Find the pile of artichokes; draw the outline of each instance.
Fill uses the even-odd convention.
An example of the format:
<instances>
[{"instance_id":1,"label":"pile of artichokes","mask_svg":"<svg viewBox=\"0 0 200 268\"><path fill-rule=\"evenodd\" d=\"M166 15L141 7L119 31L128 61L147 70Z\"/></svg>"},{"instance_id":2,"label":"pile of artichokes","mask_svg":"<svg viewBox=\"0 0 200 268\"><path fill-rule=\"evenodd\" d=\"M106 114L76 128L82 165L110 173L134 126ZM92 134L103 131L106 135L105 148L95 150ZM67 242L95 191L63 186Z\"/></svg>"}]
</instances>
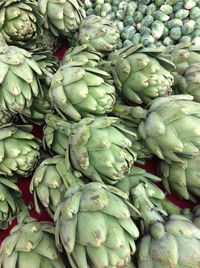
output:
<instances>
[{"instance_id":1,"label":"pile of artichokes","mask_svg":"<svg viewBox=\"0 0 200 268\"><path fill-rule=\"evenodd\" d=\"M200 5L198 0L144 0L140 1L122 0L84 0L2 0L0 4L0 240L5 234L5 230L10 232L0 245L0 268L195 268L200 268L200 207L197 202L200 195ZM191 202L189 207L182 209L169 200L168 192ZM48 221L40 221L32 216L38 212L48 215ZM32 195L32 202L27 201L25 197L24 183L29 185L29 191ZM153 163L157 168L156 175L149 172L147 163Z\"/></svg>"}]
</instances>

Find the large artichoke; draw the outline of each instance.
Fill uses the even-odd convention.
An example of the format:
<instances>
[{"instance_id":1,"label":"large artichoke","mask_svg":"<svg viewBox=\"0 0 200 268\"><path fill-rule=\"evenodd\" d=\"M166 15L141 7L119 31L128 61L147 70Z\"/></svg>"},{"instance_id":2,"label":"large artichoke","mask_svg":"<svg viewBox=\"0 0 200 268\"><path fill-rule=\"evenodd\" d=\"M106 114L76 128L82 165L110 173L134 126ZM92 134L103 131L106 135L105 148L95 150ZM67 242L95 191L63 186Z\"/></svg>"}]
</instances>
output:
<instances>
[{"instance_id":1,"label":"large artichoke","mask_svg":"<svg viewBox=\"0 0 200 268\"><path fill-rule=\"evenodd\" d=\"M189 94L193 96L195 101L200 102L200 89L199 91L200 85L200 45L181 44L167 49L168 51L171 55L175 64L176 68L174 73L175 81L175 86L178 93L185 94Z\"/></svg>"},{"instance_id":2,"label":"large artichoke","mask_svg":"<svg viewBox=\"0 0 200 268\"><path fill-rule=\"evenodd\" d=\"M5 40L8 44L14 45L22 47L29 49L35 49L36 47L35 40L42 35L42 31L41 26L43 21L43 17L38 13L37 2L36 0L1 0L0 5L0 32L3 36Z\"/></svg>"},{"instance_id":3,"label":"large artichoke","mask_svg":"<svg viewBox=\"0 0 200 268\"><path fill-rule=\"evenodd\" d=\"M46 159L42 162L33 175L32 180L30 186L30 190L34 195L35 206L37 211L40 212L41 210L41 204L46 208L48 212L52 217L56 209L61 203L64 197L64 194L68 188L72 185L80 185L85 183L80 179L81 175L76 172L73 173L70 169L68 162L61 156L54 156L54 157Z\"/></svg>"},{"instance_id":4,"label":"large artichoke","mask_svg":"<svg viewBox=\"0 0 200 268\"><path fill-rule=\"evenodd\" d=\"M107 186L100 183L95 182L80 186L71 187L66 193L64 201L57 210L55 215L56 229L56 242L59 249L61 250L63 246L73 267L85 268L92 267L98 268L103 267L111 267L115 268L120 267L126 267L130 261L131 256L135 251L135 239L139 237L139 232L136 226L129 216L132 214L137 216L137 210L126 200L128 195L113 187Z\"/></svg>"},{"instance_id":5,"label":"large artichoke","mask_svg":"<svg viewBox=\"0 0 200 268\"><path fill-rule=\"evenodd\" d=\"M105 18L102 18L98 16L93 15L87 17L83 20L82 21L78 29L78 30L73 37L74 39L75 45L78 45L87 44L89 48L98 52L105 53L111 52L112 51L116 49L119 41L119 36L120 38L119 32L115 25L109 20Z\"/></svg>"},{"instance_id":6,"label":"large artichoke","mask_svg":"<svg viewBox=\"0 0 200 268\"><path fill-rule=\"evenodd\" d=\"M196 195L196 197L200 197L200 157L199 153L198 155L188 159L185 159L185 163L172 163L170 164L160 160L158 168L160 176L162 179L163 184L165 188L168 192L172 192L171 191L176 193L181 197L185 199L190 199L194 201Z\"/></svg>"},{"instance_id":7,"label":"large artichoke","mask_svg":"<svg viewBox=\"0 0 200 268\"><path fill-rule=\"evenodd\" d=\"M118 118L110 117L84 118L79 123L71 124L54 115L47 115L46 118L47 127L45 130L44 135L47 145L58 153L66 151L66 157L73 167L83 173L87 177L94 181L104 181L108 183L113 184L120 180L122 180L127 172L129 172L136 158L136 154L134 151L134 145L132 148L132 142L125 135L131 135L135 138L135 134L127 130L120 124L120 120Z\"/></svg>"},{"instance_id":8,"label":"large artichoke","mask_svg":"<svg viewBox=\"0 0 200 268\"><path fill-rule=\"evenodd\" d=\"M115 88L111 85L106 82L110 77L109 74L105 72L95 68L83 67L75 63L70 64L62 66L53 77L52 80L50 91L52 99L55 103L55 107L72 119L78 121L83 117L94 115L103 115L108 113L112 111L113 106L115 102Z\"/></svg>"},{"instance_id":9,"label":"large artichoke","mask_svg":"<svg viewBox=\"0 0 200 268\"><path fill-rule=\"evenodd\" d=\"M40 13L45 17L44 27L50 30L53 34L57 36L60 34L65 36L72 32L76 31L81 21L85 16L85 12L82 6L82 4L80 0L56 0L58 1L52 0L39 0L38 3Z\"/></svg>"},{"instance_id":10,"label":"large artichoke","mask_svg":"<svg viewBox=\"0 0 200 268\"><path fill-rule=\"evenodd\" d=\"M9 179L2 177L0 177L0 229L6 229L11 220L17 215L18 211L18 206L16 202L16 198L20 196L20 191L16 184L14 183Z\"/></svg>"},{"instance_id":11,"label":"large artichoke","mask_svg":"<svg viewBox=\"0 0 200 268\"><path fill-rule=\"evenodd\" d=\"M146 119L141 122L139 126L139 132L141 136L146 142L152 152L159 157L159 158L169 162L177 162L184 163L186 158L194 157L195 155L199 154L200 144L200 104L193 101L193 97L189 95L176 95L172 96L166 97L161 97L154 100L151 104L149 108L148 114Z\"/></svg>"},{"instance_id":12,"label":"large artichoke","mask_svg":"<svg viewBox=\"0 0 200 268\"><path fill-rule=\"evenodd\" d=\"M0 104L1 110L5 111L9 111L13 114L22 113L24 109L31 106L33 97L38 95L39 89L38 77L37 76L42 74L40 69L36 62L31 58L31 54L24 50L17 47L11 46L2 45L0 48Z\"/></svg>"},{"instance_id":13,"label":"large artichoke","mask_svg":"<svg viewBox=\"0 0 200 268\"><path fill-rule=\"evenodd\" d=\"M38 222L32 218L25 218L24 223L20 223L11 230L11 234L4 240L1 246L0 253L0 267L3 268L7 267L18 268L28 267L35 268L64 268L66 267L63 260L56 247L54 240L54 227L52 223L48 222Z\"/></svg>"},{"instance_id":14,"label":"large artichoke","mask_svg":"<svg viewBox=\"0 0 200 268\"><path fill-rule=\"evenodd\" d=\"M141 48L141 44L136 46L132 46L118 50L114 51L109 57L110 64L110 68L114 78L114 82L120 94L127 100L132 103L140 104L144 103L147 104L157 97L162 96L166 96L172 93L173 78L172 74L169 72L174 66L169 56L163 54L161 49L147 48Z\"/></svg>"},{"instance_id":15,"label":"large artichoke","mask_svg":"<svg viewBox=\"0 0 200 268\"><path fill-rule=\"evenodd\" d=\"M39 149L40 147L37 141L35 140L33 135L29 133L32 129L30 126L17 126L10 124L0 126L0 174L7 176L19 175L26 176L30 174L35 168L38 164L40 158L40 154Z\"/></svg>"}]
</instances>

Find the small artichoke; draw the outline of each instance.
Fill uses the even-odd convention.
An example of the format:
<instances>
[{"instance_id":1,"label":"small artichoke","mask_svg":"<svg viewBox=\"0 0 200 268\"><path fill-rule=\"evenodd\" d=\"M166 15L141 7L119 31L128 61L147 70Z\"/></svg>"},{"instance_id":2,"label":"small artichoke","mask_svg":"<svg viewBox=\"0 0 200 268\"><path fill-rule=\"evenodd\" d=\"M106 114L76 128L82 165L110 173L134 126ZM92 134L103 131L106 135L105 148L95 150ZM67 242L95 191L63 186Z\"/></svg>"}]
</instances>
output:
<instances>
[{"instance_id":1,"label":"small artichoke","mask_svg":"<svg viewBox=\"0 0 200 268\"><path fill-rule=\"evenodd\" d=\"M56 74L53 76L50 91L51 96L56 108L73 120L78 122L83 117L98 115L103 115L108 113L112 111L113 106L115 102L115 87L107 83L107 80L111 78L108 73L105 72L96 68L84 67L72 63L71 65L64 65L60 67Z\"/></svg>"},{"instance_id":2,"label":"small artichoke","mask_svg":"<svg viewBox=\"0 0 200 268\"><path fill-rule=\"evenodd\" d=\"M43 17L38 13L37 2L36 0L1 0L0 5L0 32L7 43L11 45L15 45L21 47L32 50L34 50L36 46L34 41L42 35L42 31L41 26L43 22Z\"/></svg>"},{"instance_id":3,"label":"small artichoke","mask_svg":"<svg viewBox=\"0 0 200 268\"><path fill-rule=\"evenodd\" d=\"M17 215L18 211L18 206L16 202L16 198L20 196L21 194L19 189L15 183L14 183L9 179L5 178L1 176L0 179L0 229L6 229L11 220Z\"/></svg>"},{"instance_id":4,"label":"small artichoke","mask_svg":"<svg viewBox=\"0 0 200 268\"><path fill-rule=\"evenodd\" d=\"M73 168L77 169L87 177L94 181L104 181L110 184L114 184L118 181L124 178L125 174L129 172L136 158L136 154L134 151L134 145L132 148L132 143L130 139L125 136L128 135L136 136L135 134L125 129L118 118L110 117L84 118L79 123L71 124L62 119L57 116L49 114L46 118L47 127L44 132L44 138L46 141L48 147L59 152L65 153L66 157L71 164Z\"/></svg>"},{"instance_id":5,"label":"small artichoke","mask_svg":"<svg viewBox=\"0 0 200 268\"><path fill-rule=\"evenodd\" d=\"M170 49L168 49L172 57L176 67L175 72L174 70L175 86L176 90L181 94L189 94L193 96L195 101L200 102L200 89L199 91L200 85L200 46L198 45L182 44L175 46Z\"/></svg>"},{"instance_id":6,"label":"small artichoke","mask_svg":"<svg viewBox=\"0 0 200 268\"><path fill-rule=\"evenodd\" d=\"M29 133L32 129L29 125L20 126L16 126L11 124L7 124L0 127L0 174L7 176L20 175L24 176L28 176L35 168L38 164L40 158L40 154L39 149L40 147L37 141L35 140L33 135Z\"/></svg>"},{"instance_id":7,"label":"small artichoke","mask_svg":"<svg viewBox=\"0 0 200 268\"><path fill-rule=\"evenodd\" d=\"M111 267L115 268L120 267L127 267L127 266L131 260L131 256L136 250L134 240L138 238L139 232L131 217L131 213L136 216L138 213L136 209L127 201L127 195L116 188L99 183L95 182L84 185L72 187L66 192L65 199L57 210L55 215L56 229L56 241L57 247L61 250L63 246L73 267L85 268L92 267Z\"/></svg>"},{"instance_id":8,"label":"small artichoke","mask_svg":"<svg viewBox=\"0 0 200 268\"><path fill-rule=\"evenodd\" d=\"M145 141L148 146L153 153L160 158L168 162L173 162L184 163L186 158L190 158L195 156L199 154L200 144L200 104L193 101L193 97L189 95L173 95L175 96L162 97L155 99L150 105L146 119L142 120L139 125L139 132L141 136Z\"/></svg>"},{"instance_id":9,"label":"small artichoke","mask_svg":"<svg viewBox=\"0 0 200 268\"><path fill-rule=\"evenodd\" d=\"M32 180L30 186L30 190L34 195L35 206L37 212L41 212L41 204L45 207L50 216L53 217L54 212L55 212L57 207L60 205L64 198L64 194L68 188L72 185L84 184L82 180L80 179L81 175L76 172L72 172L68 164L62 156L55 156L51 158L45 159L35 171L33 175Z\"/></svg>"},{"instance_id":10,"label":"small artichoke","mask_svg":"<svg viewBox=\"0 0 200 268\"><path fill-rule=\"evenodd\" d=\"M164 55L161 49L157 48L141 48L141 44L136 46L131 46L115 51L109 55L110 66L110 70L113 76L115 84L119 92L125 99L134 104L147 104L157 97L170 95L172 92L172 87L174 79L170 71L174 66L169 56Z\"/></svg>"},{"instance_id":11,"label":"small artichoke","mask_svg":"<svg viewBox=\"0 0 200 268\"><path fill-rule=\"evenodd\" d=\"M93 68L97 67L99 63L102 58L102 54L98 52L92 50L88 48L88 45L84 44L83 45L69 48L66 53L65 53L61 63L63 64L61 65L68 64L74 62L80 65L81 66L89 67Z\"/></svg>"},{"instance_id":12,"label":"small artichoke","mask_svg":"<svg viewBox=\"0 0 200 268\"><path fill-rule=\"evenodd\" d=\"M170 193L171 191L174 192L180 196L181 198L195 200L195 196L200 198L200 156L198 153L198 155L191 158L185 159L185 163L173 163L169 164L164 161L160 161L158 167L158 171L162 180L164 186L166 190Z\"/></svg>"},{"instance_id":13,"label":"small artichoke","mask_svg":"<svg viewBox=\"0 0 200 268\"><path fill-rule=\"evenodd\" d=\"M54 240L54 227L52 223L48 222L38 222L32 218L26 218L23 223L18 224L11 230L11 234L4 240L1 246L0 253L0 268L8 267L17 268L27 267L36 268L64 268L66 267L62 258L56 247Z\"/></svg>"},{"instance_id":14,"label":"small artichoke","mask_svg":"<svg viewBox=\"0 0 200 268\"><path fill-rule=\"evenodd\" d=\"M62 35L65 36L69 35L69 33L74 32L77 30L81 21L85 16L85 12L82 6L82 4L80 0L56 0L58 1L52 0L39 0L38 2L39 12L43 15L45 19L44 26L47 30L48 29L56 36Z\"/></svg>"},{"instance_id":15,"label":"small artichoke","mask_svg":"<svg viewBox=\"0 0 200 268\"><path fill-rule=\"evenodd\" d=\"M32 59L31 54L24 50L14 46L10 46L2 45L0 48L0 102L1 110L10 112L13 114L22 113L24 109L30 107L32 103L33 97L38 95L40 88L38 81L38 75L41 75L42 73L37 63Z\"/></svg>"},{"instance_id":16,"label":"small artichoke","mask_svg":"<svg viewBox=\"0 0 200 268\"><path fill-rule=\"evenodd\" d=\"M78 30L73 37L74 39L75 45L78 45L87 44L90 49L102 53L107 53L112 51L116 49L119 41L119 36L120 38L119 32L115 25L109 20L108 19L99 17L99 16L98 16L93 15L86 17L81 23L78 29Z\"/></svg>"}]
</instances>

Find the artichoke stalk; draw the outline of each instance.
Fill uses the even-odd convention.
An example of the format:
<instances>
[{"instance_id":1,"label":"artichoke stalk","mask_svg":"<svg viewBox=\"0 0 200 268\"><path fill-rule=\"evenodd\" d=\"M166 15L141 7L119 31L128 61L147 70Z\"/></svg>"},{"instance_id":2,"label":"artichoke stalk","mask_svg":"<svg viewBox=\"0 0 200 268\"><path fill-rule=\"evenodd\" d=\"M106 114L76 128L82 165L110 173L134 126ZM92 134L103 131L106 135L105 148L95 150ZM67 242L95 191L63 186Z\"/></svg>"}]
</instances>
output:
<instances>
[{"instance_id":1,"label":"artichoke stalk","mask_svg":"<svg viewBox=\"0 0 200 268\"><path fill-rule=\"evenodd\" d=\"M84 67L72 62L71 64L67 64L60 67L56 73L52 78L50 90L50 95L54 103L56 108L63 113L68 117L75 121L79 121L83 117L102 115L106 114L112 111L113 106L115 102L115 88L107 82L110 78L109 74L103 71L96 68Z\"/></svg>"},{"instance_id":2,"label":"artichoke stalk","mask_svg":"<svg viewBox=\"0 0 200 268\"><path fill-rule=\"evenodd\" d=\"M170 164L163 161L160 161L158 165L158 171L162 180L164 186L166 190L170 193L170 192L174 192L180 196L181 198L188 199L195 201L195 196L200 198L200 167L199 169L200 163L200 156L198 153L198 155L188 159L184 159L186 163L172 163Z\"/></svg>"},{"instance_id":3,"label":"artichoke stalk","mask_svg":"<svg viewBox=\"0 0 200 268\"><path fill-rule=\"evenodd\" d=\"M91 267L99 268L102 267L111 267L115 268L120 267L128 267L131 260L131 256L136 250L134 240L138 238L139 232L131 217L131 216L136 217L139 215L137 211L127 200L127 195L116 188L99 183L93 182L94 183L89 183L84 186L76 186L72 187L66 192L65 199L57 210L55 215L56 229L56 242L57 246L61 251L63 247L69 258L72 267L86 268Z\"/></svg>"},{"instance_id":4,"label":"artichoke stalk","mask_svg":"<svg viewBox=\"0 0 200 268\"><path fill-rule=\"evenodd\" d=\"M174 64L172 62L170 57L163 53L161 49L146 48L142 48L141 44L136 46L130 46L121 50L117 50L110 54L108 59L110 62L110 71L114 78L114 82L117 88L119 93L129 102L136 104L148 104L154 99L160 96L166 96L172 94L173 77L169 71L173 69Z\"/></svg>"},{"instance_id":5,"label":"artichoke stalk","mask_svg":"<svg viewBox=\"0 0 200 268\"><path fill-rule=\"evenodd\" d=\"M45 20L44 23L44 27L48 30L49 30L56 36L62 35L65 36L69 35L69 33L74 32L77 30L81 21L85 16L85 12L82 6L82 5L81 1L77 0L56 0L58 1L50 0L39 0L38 2L39 12L43 15Z\"/></svg>"},{"instance_id":6,"label":"artichoke stalk","mask_svg":"<svg viewBox=\"0 0 200 268\"><path fill-rule=\"evenodd\" d=\"M57 153L65 154L67 160L71 163L72 167L78 170L91 180L96 181L105 182L110 184L114 184L118 181L123 179L126 173L128 173L137 157L134 151L134 145L127 136L132 135L132 139L137 136L133 133L125 129L118 118L110 117L84 118L78 123L71 124L60 118L58 116L50 114L46 116L46 122L47 126L44 131L44 139L48 147L53 149Z\"/></svg>"},{"instance_id":7,"label":"artichoke stalk","mask_svg":"<svg viewBox=\"0 0 200 268\"><path fill-rule=\"evenodd\" d=\"M24 50L14 46L8 46L1 43L0 48L0 106L2 111L9 112L12 114L22 113L26 108L30 107L32 103L33 97L38 95L40 89L40 85L38 81L38 75L41 75L42 73L38 65L31 56L31 54Z\"/></svg>"},{"instance_id":8,"label":"artichoke stalk","mask_svg":"<svg viewBox=\"0 0 200 268\"><path fill-rule=\"evenodd\" d=\"M200 131L199 127L200 121L199 117L200 113L200 104L193 101L193 97L189 95L173 95L175 96L162 97L155 99L150 105L146 119L142 120L139 125L139 132L141 136L145 141L148 146L153 153L161 159L171 163L175 162L180 163L184 163L186 158L191 158L199 154L200 144Z\"/></svg>"},{"instance_id":9,"label":"artichoke stalk","mask_svg":"<svg viewBox=\"0 0 200 268\"><path fill-rule=\"evenodd\" d=\"M16 201L16 198L20 197L21 193L17 185L10 180L1 176L0 179L0 229L6 229L11 221L16 216L19 211L18 205Z\"/></svg>"},{"instance_id":10,"label":"artichoke stalk","mask_svg":"<svg viewBox=\"0 0 200 268\"><path fill-rule=\"evenodd\" d=\"M35 42L42 34L42 28L43 18L41 14L39 14L37 6L37 0L1 0L0 7L0 32L7 43L11 45L15 45L27 49L31 50L35 50L37 46Z\"/></svg>"},{"instance_id":11,"label":"artichoke stalk","mask_svg":"<svg viewBox=\"0 0 200 268\"><path fill-rule=\"evenodd\" d=\"M68 162L64 158L63 156L58 156L58 155L51 158L45 159L35 171L33 175L32 180L30 186L30 190L34 197L36 211L39 213L41 210L42 205L47 211L52 218L58 206L60 205L64 198L64 194L70 186L74 185L78 185L85 184L81 178L81 174L78 172L73 172L70 167Z\"/></svg>"},{"instance_id":12,"label":"artichoke stalk","mask_svg":"<svg viewBox=\"0 0 200 268\"><path fill-rule=\"evenodd\" d=\"M77 32L74 34L72 42L76 45L78 45L87 44L90 49L105 54L112 51L116 49L119 41L119 36L120 38L119 32L115 25L109 20L105 18L102 18L98 16L93 15L87 17L81 22Z\"/></svg>"},{"instance_id":13,"label":"artichoke stalk","mask_svg":"<svg viewBox=\"0 0 200 268\"><path fill-rule=\"evenodd\" d=\"M0 149L1 147L0 154L0 174L7 176L16 176L20 175L22 176L26 176L30 175L37 165L40 159L40 153L39 151L40 147L38 141L34 139L34 136L30 133L33 128L27 125L16 126L11 124L7 124L0 127Z\"/></svg>"}]
</instances>

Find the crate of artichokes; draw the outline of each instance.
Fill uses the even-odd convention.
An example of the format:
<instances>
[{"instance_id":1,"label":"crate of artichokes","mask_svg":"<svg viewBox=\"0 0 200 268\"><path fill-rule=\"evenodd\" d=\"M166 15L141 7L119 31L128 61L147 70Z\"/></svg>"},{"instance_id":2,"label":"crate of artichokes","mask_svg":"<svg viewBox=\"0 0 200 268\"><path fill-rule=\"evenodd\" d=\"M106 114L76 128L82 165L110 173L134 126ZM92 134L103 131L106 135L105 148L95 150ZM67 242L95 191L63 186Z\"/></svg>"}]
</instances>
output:
<instances>
[{"instance_id":1,"label":"crate of artichokes","mask_svg":"<svg viewBox=\"0 0 200 268\"><path fill-rule=\"evenodd\" d=\"M200 268L200 2L196 0L133 0L0 0L0 268L188 268Z\"/></svg>"}]
</instances>

